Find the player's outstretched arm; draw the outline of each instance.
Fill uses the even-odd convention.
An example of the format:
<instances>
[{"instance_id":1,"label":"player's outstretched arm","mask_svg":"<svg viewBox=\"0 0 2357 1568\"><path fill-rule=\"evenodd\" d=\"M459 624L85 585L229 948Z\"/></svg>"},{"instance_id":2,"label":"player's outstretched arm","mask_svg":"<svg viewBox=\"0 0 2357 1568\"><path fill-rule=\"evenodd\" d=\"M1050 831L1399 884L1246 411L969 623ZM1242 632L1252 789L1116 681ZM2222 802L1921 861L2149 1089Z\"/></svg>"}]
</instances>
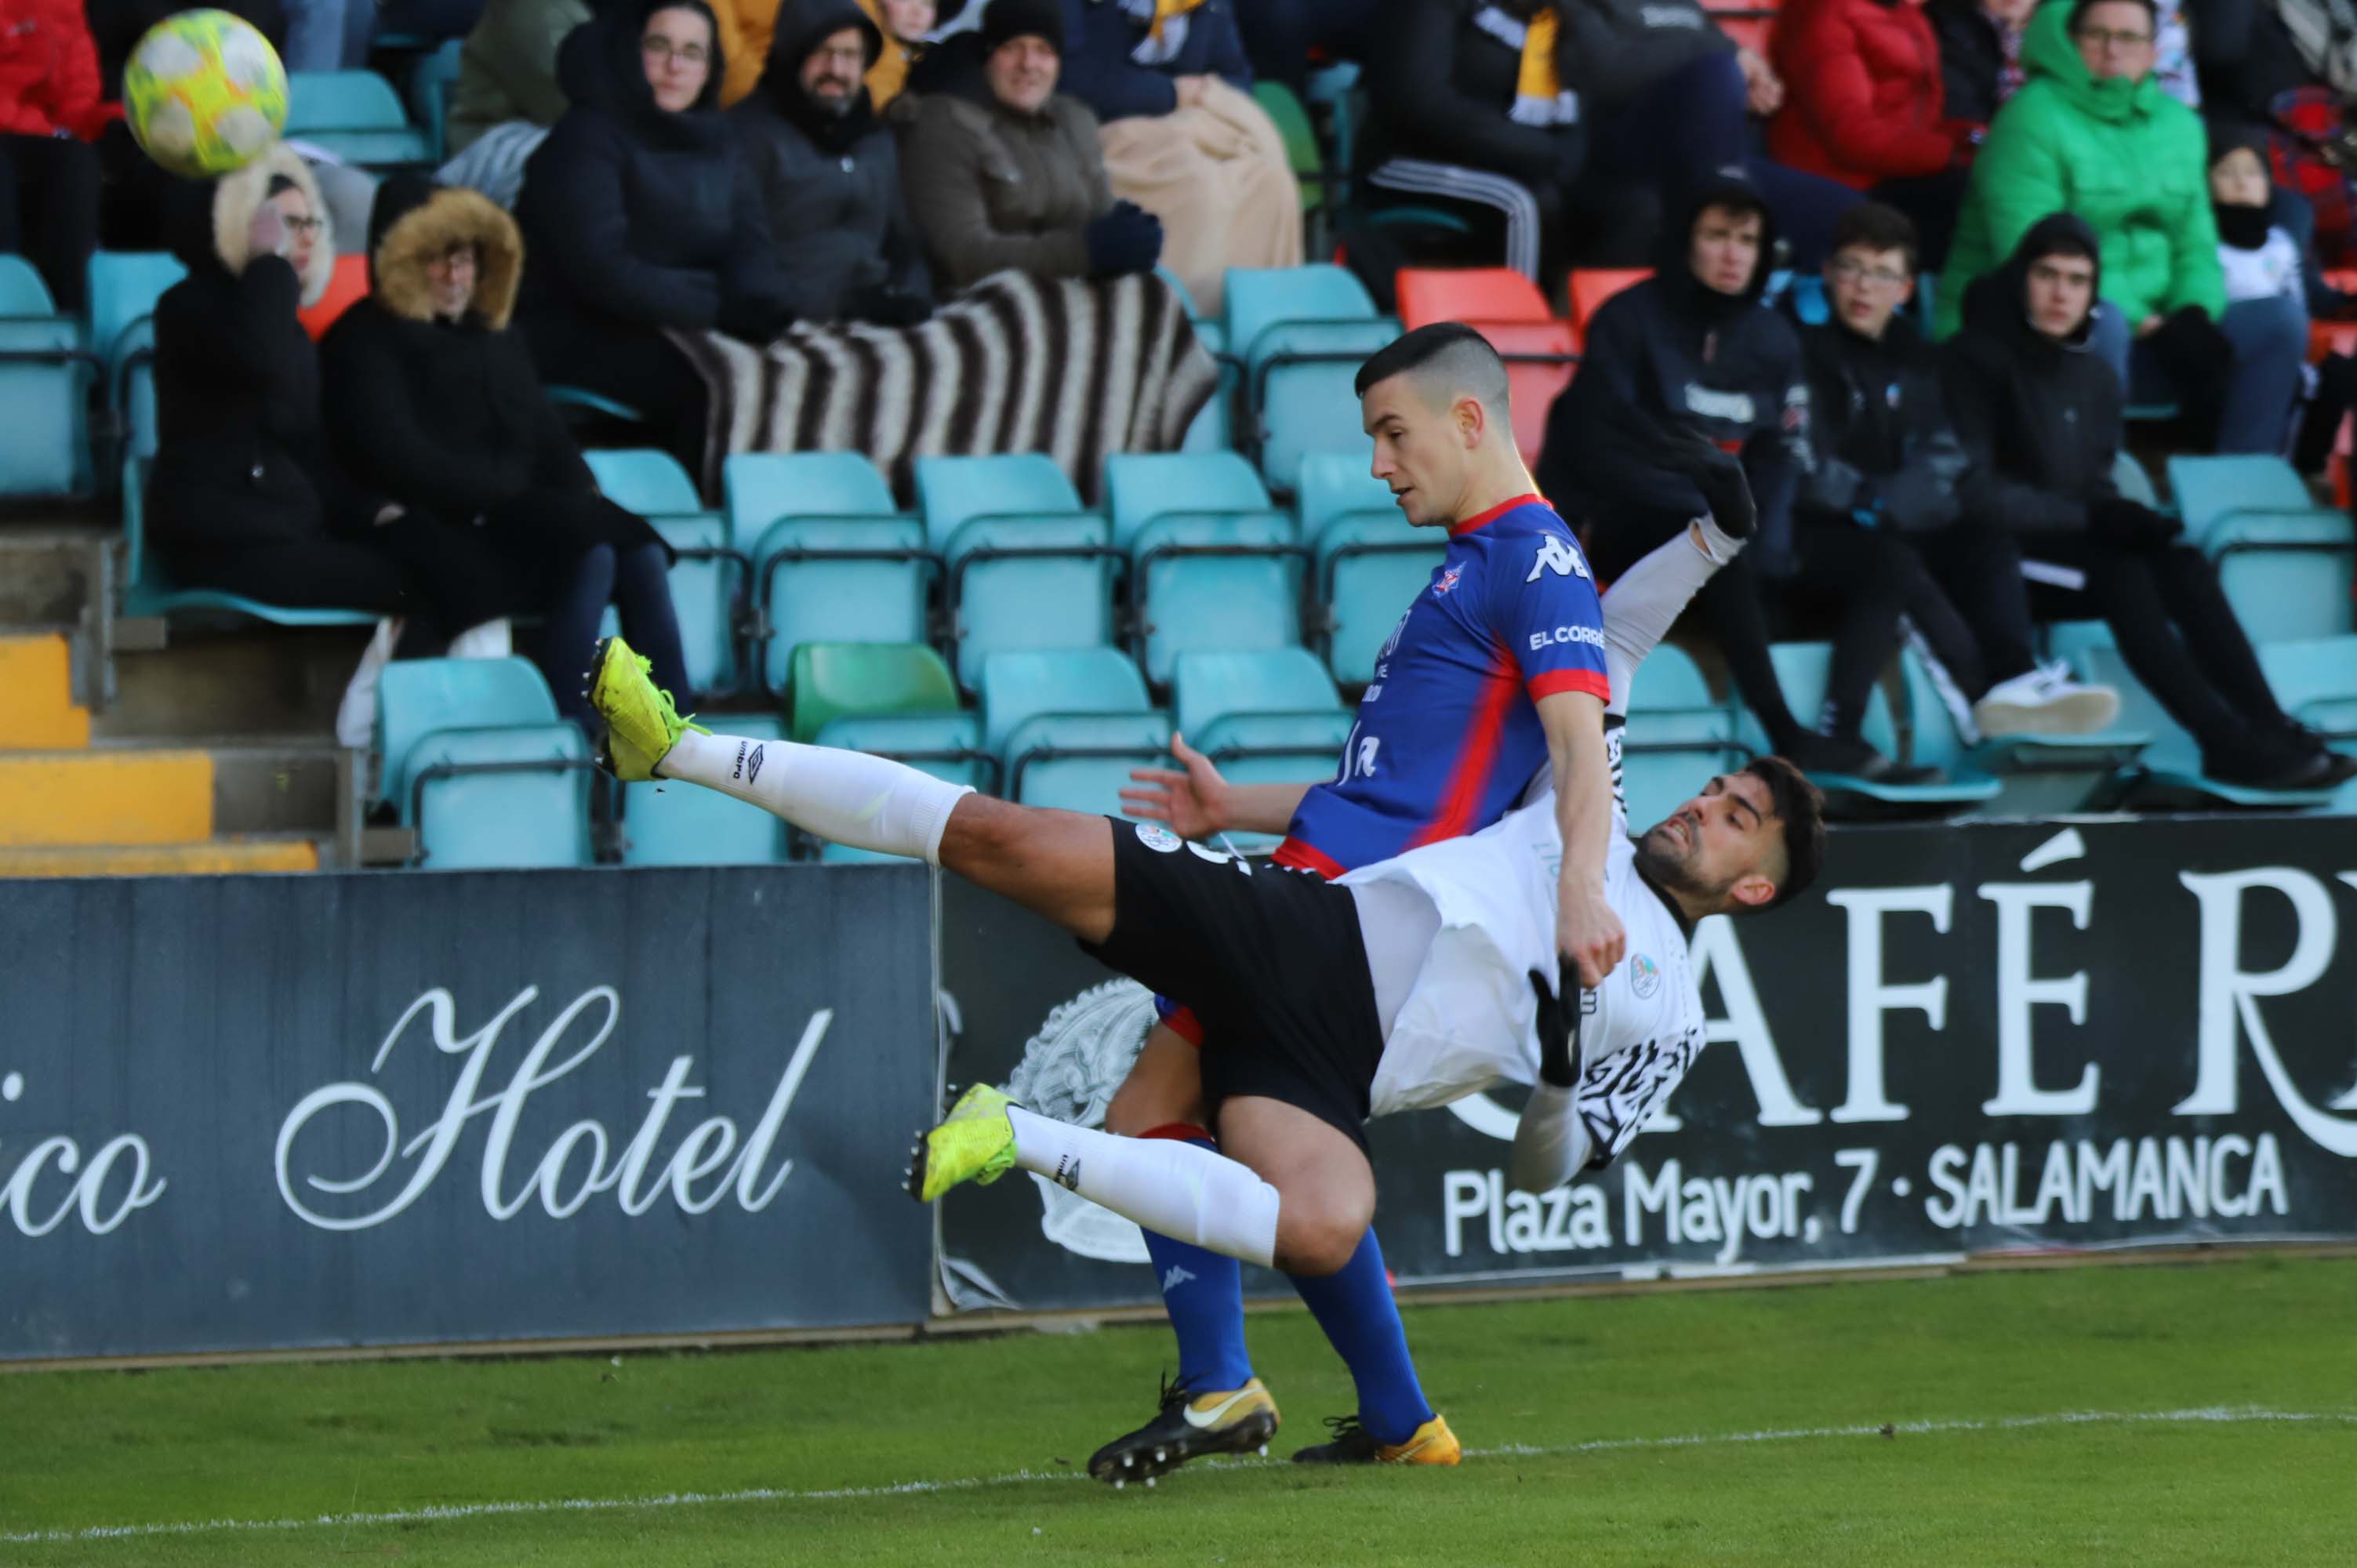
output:
<instances>
[{"instance_id":1,"label":"player's outstretched arm","mask_svg":"<svg viewBox=\"0 0 2357 1568\"><path fill-rule=\"evenodd\" d=\"M1182 735L1173 733L1172 752L1184 769L1142 768L1132 770L1133 786L1120 791L1125 811L1131 817L1165 822L1182 837L1199 840L1229 831L1277 834L1286 833L1303 797L1315 783L1230 785L1208 758L1187 745Z\"/></svg>"}]
</instances>

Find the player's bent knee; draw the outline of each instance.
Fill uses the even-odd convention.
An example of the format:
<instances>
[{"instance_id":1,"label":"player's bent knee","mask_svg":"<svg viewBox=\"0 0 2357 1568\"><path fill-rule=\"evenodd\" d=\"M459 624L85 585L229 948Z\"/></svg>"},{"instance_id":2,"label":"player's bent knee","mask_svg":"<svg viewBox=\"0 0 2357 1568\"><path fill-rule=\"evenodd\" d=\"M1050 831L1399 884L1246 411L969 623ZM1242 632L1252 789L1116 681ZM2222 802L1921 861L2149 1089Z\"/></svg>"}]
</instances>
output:
<instances>
[{"instance_id":1,"label":"player's bent knee","mask_svg":"<svg viewBox=\"0 0 2357 1568\"><path fill-rule=\"evenodd\" d=\"M1349 1264L1367 1230L1370 1217L1351 1207L1351 1212L1322 1208L1297 1214L1290 1203L1280 1208L1275 1262L1283 1273L1307 1276L1322 1276L1336 1273Z\"/></svg>"}]
</instances>

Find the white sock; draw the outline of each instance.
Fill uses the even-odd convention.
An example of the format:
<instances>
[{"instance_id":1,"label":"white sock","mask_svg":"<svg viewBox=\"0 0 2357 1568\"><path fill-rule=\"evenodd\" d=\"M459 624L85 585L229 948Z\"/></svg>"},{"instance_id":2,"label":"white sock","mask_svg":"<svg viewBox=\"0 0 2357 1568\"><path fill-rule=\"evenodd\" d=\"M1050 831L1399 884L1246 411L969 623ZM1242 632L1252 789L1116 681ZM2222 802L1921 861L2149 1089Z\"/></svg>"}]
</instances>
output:
<instances>
[{"instance_id":1,"label":"white sock","mask_svg":"<svg viewBox=\"0 0 2357 1568\"><path fill-rule=\"evenodd\" d=\"M689 729L657 768L662 776L711 788L759 807L826 840L856 848L917 858L937 865L941 841L953 806L971 788L940 780L901 763L850 750L788 742L703 735Z\"/></svg>"},{"instance_id":2,"label":"white sock","mask_svg":"<svg viewBox=\"0 0 2357 1568\"><path fill-rule=\"evenodd\" d=\"M1192 1144L1165 1138L1129 1138L1060 1122L1013 1106L1007 1112L1016 1134L1017 1162L1022 1168L1063 1185L1082 1197L1159 1234L1266 1267L1273 1266L1279 1201L1278 1191L1243 1164Z\"/></svg>"}]
</instances>

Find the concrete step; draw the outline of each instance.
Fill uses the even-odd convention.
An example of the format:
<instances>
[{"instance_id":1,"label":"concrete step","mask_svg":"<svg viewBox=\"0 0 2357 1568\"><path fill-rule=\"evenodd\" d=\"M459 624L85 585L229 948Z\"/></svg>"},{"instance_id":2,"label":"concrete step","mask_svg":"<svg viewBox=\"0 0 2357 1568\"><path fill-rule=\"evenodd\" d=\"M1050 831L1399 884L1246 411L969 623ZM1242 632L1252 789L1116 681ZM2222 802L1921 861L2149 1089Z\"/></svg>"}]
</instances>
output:
<instances>
[{"instance_id":1,"label":"concrete step","mask_svg":"<svg viewBox=\"0 0 2357 1568\"><path fill-rule=\"evenodd\" d=\"M232 838L189 844L0 847L0 878L133 875L182 875L308 872L319 868L320 857L317 844L306 837L247 839Z\"/></svg>"},{"instance_id":2,"label":"concrete step","mask_svg":"<svg viewBox=\"0 0 2357 1568\"><path fill-rule=\"evenodd\" d=\"M101 750L0 753L0 847L190 844L210 840L215 831L213 757L207 752L175 749Z\"/></svg>"},{"instance_id":3,"label":"concrete step","mask_svg":"<svg viewBox=\"0 0 2357 1568\"><path fill-rule=\"evenodd\" d=\"M93 734L102 740L187 740L200 736L270 735L330 736L339 700L371 633L365 628L285 628L249 625L210 632L174 626L169 645L155 651L119 650L114 660L116 686L113 703L94 722Z\"/></svg>"},{"instance_id":4,"label":"concrete step","mask_svg":"<svg viewBox=\"0 0 2357 1568\"><path fill-rule=\"evenodd\" d=\"M88 746L91 736L91 714L73 701L70 644L64 635L50 633L27 636L0 636L0 749L67 750Z\"/></svg>"}]
</instances>

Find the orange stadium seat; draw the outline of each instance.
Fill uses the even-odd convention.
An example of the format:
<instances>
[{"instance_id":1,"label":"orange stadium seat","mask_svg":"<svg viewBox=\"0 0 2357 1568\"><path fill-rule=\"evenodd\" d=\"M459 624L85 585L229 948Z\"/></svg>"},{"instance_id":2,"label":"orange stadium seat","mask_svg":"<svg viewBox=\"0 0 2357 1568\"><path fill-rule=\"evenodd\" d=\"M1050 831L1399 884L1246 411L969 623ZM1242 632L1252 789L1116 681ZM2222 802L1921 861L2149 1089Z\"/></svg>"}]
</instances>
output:
<instances>
[{"instance_id":1,"label":"orange stadium seat","mask_svg":"<svg viewBox=\"0 0 2357 1568\"><path fill-rule=\"evenodd\" d=\"M1568 292L1572 327L1580 340L1585 341L1588 321L1602 304L1615 295L1652 276L1652 269L1576 269L1568 274Z\"/></svg>"},{"instance_id":2,"label":"orange stadium seat","mask_svg":"<svg viewBox=\"0 0 2357 1568\"><path fill-rule=\"evenodd\" d=\"M1456 320L1476 328L1508 361L1517 444L1526 461L1535 463L1542 446L1547 413L1573 373L1577 339L1569 322L1551 317L1545 299L1529 279L1509 267L1458 270L1401 269L1395 284L1403 325L1409 329L1436 321Z\"/></svg>"}]
</instances>

